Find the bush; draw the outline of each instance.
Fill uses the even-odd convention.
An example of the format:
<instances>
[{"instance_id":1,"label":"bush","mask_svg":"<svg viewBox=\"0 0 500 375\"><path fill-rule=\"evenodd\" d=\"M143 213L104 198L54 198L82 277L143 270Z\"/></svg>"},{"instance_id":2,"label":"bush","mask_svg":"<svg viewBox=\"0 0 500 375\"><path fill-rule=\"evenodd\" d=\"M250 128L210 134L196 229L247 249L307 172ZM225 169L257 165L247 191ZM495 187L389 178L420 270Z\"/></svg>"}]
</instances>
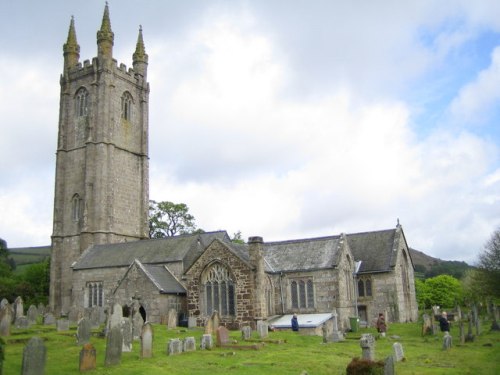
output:
<instances>
[{"instance_id":1,"label":"bush","mask_svg":"<svg viewBox=\"0 0 500 375\"><path fill-rule=\"evenodd\" d=\"M347 365L346 374L349 375L383 375L385 366L384 361L373 361L366 359L353 358L351 362Z\"/></svg>"}]
</instances>

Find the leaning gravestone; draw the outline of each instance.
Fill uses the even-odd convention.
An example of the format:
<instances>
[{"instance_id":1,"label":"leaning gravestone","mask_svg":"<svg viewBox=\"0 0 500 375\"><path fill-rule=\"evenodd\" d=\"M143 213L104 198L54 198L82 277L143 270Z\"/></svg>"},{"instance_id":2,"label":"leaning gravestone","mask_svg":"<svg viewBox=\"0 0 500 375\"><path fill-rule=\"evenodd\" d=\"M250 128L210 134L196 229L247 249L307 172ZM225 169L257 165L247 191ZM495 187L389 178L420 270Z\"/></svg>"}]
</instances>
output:
<instances>
[{"instance_id":1,"label":"leaning gravestone","mask_svg":"<svg viewBox=\"0 0 500 375\"><path fill-rule=\"evenodd\" d=\"M122 351L125 352L131 352L132 348L132 343L133 339L132 334L132 326L130 321L129 318L123 318L122 324L121 326L123 337L123 344Z\"/></svg>"},{"instance_id":2,"label":"leaning gravestone","mask_svg":"<svg viewBox=\"0 0 500 375\"><path fill-rule=\"evenodd\" d=\"M115 326L108 332L106 344L105 359L105 366L109 366L116 365L120 364L121 360L123 340L121 328L119 326Z\"/></svg>"},{"instance_id":3,"label":"leaning gravestone","mask_svg":"<svg viewBox=\"0 0 500 375\"><path fill-rule=\"evenodd\" d=\"M32 337L28 342L23 351L22 367L21 374L24 375L42 375L44 374L46 359L46 348L42 339L38 337Z\"/></svg>"},{"instance_id":4,"label":"leaning gravestone","mask_svg":"<svg viewBox=\"0 0 500 375\"><path fill-rule=\"evenodd\" d=\"M14 305L14 309L15 317L16 319L22 316L24 316L24 306L22 298L19 295L15 300Z\"/></svg>"},{"instance_id":5,"label":"leaning gravestone","mask_svg":"<svg viewBox=\"0 0 500 375\"><path fill-rule=\"evenodd\" d=\"M16 328L20 329L24 329L29 328L29 322L27 317L26 316L23 316L16 318L15 324Z\"/></svg>"},{"instance_id":6,"label":"leaning gravestone","mask_svg":"<svg viewBox=\"0 0 500 375\"><path fill-rule=\"evenodd\" d=\"M452 344L452 336L448 333L450 332L445 332L445 334L443 338L443 350L447 350L451 348Z\"/></svg>"},{"instance_id":7,"label":"leaning gravestone","mask_svg":"<svg viewBox=\"0 0 500 375\"><path fill-rule=\"evenodd\" d=\"M242 340L247 340L251 339L252 331L250 326L243 326L241 330L242 336Z\"/></svg>"},{"instance_id":8,"label":"leaning gravestone","mask_svg":"<svg viewBox=\"0 0 500 375\"><path fill-rule=\"evenodd\" d=\"M182 353L182 344L180 340L181 339L175 338L177 339L170 339L168 344L167 353L169 355L174 355Z\"/></svg>"},{"instance_id":9,"label":"leaning gravestone","mask_svg":"<svg viewBox=\"0 0 500 375\"><path fill-rule=\"evenodd\" d=\"M401 343L397 342L396 341L393 345L394 360L397 362L402 361L404 358L404 353L403 348Z\"/></svg>"},{"instance_id":10,"label":"leaning gravestone","mask_svg":"<svg viewBox=\"0 0 500 375\"><path fill-rule=\"evenodd\" d=\"M0 336L10 336L10 332L12 319L12 311L8 303L5 305L0 309Z\"/></svg>"},{"instance_id":11,"label":"leaning gravestone","mask_svg":"<svg viewBox=\"0 0 500 375\"><path fill-rule=\"evenodd\" d=\"M178 319L177 315L177 311L175 309L171 309L168 311L167 324L167 328L169 329L173 329L177 328L177 319Z\"/></svg>"},{"instance_id":12,"label":"leaning gravestone","mask_svg":"<svg viewBox=\"0 0 500 375\"><path fill-rule=\"evenodd\" d=\"M195 338L193 337L186 337L183 341L183 351L186 352L195 351L196 349L196 345Z\"/></svg>"},{"instance_id":13,"label":"leaning gravestone","mask_svg":"<svg viewBox=\"0 0 500 375\"><path fill-rule=\"evenodd\" d=\"M373 361L375 360L375 340L372 334L362 334L360 341L360 345L362 349L362 359L367 359Z\"/></svg>"},{"instance_id":14,"label":"leaning gravestone","mask_svg":"<svg viewBox=\"0 0 500 375\"><path fill-rule=\"evenodd\" d=\"M203 350L211 350L213 346L213 342L212 335L210 334L203 334L201 341L200 348Z\"/></svg>"},{"instance_id":15,"label":"leaning gravestone","mask_svg":"<svg viewBox=\"0 0 500 375\"><path fill-rule=\"evenodd\" d=\"M258 334L261 339L268 337L268 324L265 322L260 320L258 321L257 322L257 330Z\"/></svg>"},{"instance_id":16,"label":"leaning gravestone","mask_svg":"<svg viewBox=\"0 0 500 375\"><path fill-rule=\"evenodd\" d=\"M90 343L86 343L80 352L79 361L79 368L80 372L83 372L93 370L96 368L96 350L92 344Z\"/></svg>"},{"instance_id":17,"label":"leaning gravestone","mask_svg":"<svg viewBox=\"0 0 500 375\"><path fill-rule=\"evenodd\" d=\"M77 327L77 334L76 332L77 340L77 344L79 345L83 345L89 343L91 334L91 326L90 322L87 318L83 317L83 318L79 320Z\"/></svg>"},{"instance_id":18,"label":"leaning gravestone","mask_svg":"<svg viewBox=\"0 0 500 375\"><path fill-rule=\"evenodd\" d=\"M35 324L37 324L36 323L38 316L38 310L36 306L34 305L30 305L27 312L27 318L30 325Z\"/></svg>"},{"instance_id":19,"label":"leaning gravestone","mask_svg":"<svg viewBox=\"0 0 500 375\"><path fill-rule=\"evenodd\" d=\"M142 331L140 336L141 338L141 358L151 358L153 354L153 328L151 324L149 323L145 323L142 328Z\"/></svg>"}]
</instances>

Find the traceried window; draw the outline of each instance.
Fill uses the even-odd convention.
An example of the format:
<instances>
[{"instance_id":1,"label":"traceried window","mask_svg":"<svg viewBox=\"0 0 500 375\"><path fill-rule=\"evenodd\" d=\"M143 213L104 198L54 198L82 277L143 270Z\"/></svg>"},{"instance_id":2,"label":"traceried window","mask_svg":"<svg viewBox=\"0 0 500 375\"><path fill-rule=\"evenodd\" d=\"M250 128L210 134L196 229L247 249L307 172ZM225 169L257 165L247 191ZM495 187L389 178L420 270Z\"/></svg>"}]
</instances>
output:
<instances>
[{"instance_id":1,"label":"traceried window","mask_svg":"<svg viewBox=\"0 0 500 375\"><path fill-rule=\"evenodd\" d=\"M78 194L75 194L72 199L72 220L76 222L80 221L81 216L82 204L82 200Z\"/></svg>"},{"instance_id":2,"label":"traceried window","mask_svg":"<svg viewBox=\"0 0 500 375\"><path fill-rule=\"evenodd\" d=\"M205 296L205 303L206 301L205 311L207 315L211 315L214 311L218 311L223 316L235 316L235 287L234 282L227 268L219 263L215 263L206 270L203 276L202 280Z\"/></svg>"},{"instance_id":3,"label":"traceried window","mask_svg":"<svg viewBox=\"0 0 500 375\"><path fill-rule=\"evenodd\" d=\"M314 290L313 281L310 279L301 279L297 280L292 280L290 285L291 301L292 309L299 309L314 308Z\"/></svg>"},{"instance_id":4,"label":"traceried window","mask_svg":"<svg viewBox=\"0 0 500 375\"><path fill-rule=\"evenodd\" d=\"M357 289L358 287L358 296L361 297L371 297L372 295L372 282L370 278L363 277L358 280Z\"/></svg>"},{"instance_id":5,"label":"traceried window","mask_svg":"<svg viewBox=\"0 0 500 375\"><path fill-rule=\"evenodd\" d=\"M103 283L104 282L101 281L97 282L88 282L87 285L87 307L92 307L97 306L102 307L103 305Z\"/></svg>"},{"instance_id":6,"label":"traceried window","mask_svg":"<svg viewBox=\"0 0 500 375\"><path fill-rule=\"evenodd\" d=\"M84 117L88 115L89 96L88 92L85 88L81 88L77 91L76 96L76 113L77 117Z\"/></svg>"},{"instance_id":7,"label":"traceried window","mask_svg":"<svg viewBox=\"0 0 500 375\"><path fill-rule=\"evenodd\" d=\"M124 93L121 99L122 113L122 118L130 121L132 116L132 108L133 100L131 94L128 92L124 92Z\"/></svg>"}]
</instances>

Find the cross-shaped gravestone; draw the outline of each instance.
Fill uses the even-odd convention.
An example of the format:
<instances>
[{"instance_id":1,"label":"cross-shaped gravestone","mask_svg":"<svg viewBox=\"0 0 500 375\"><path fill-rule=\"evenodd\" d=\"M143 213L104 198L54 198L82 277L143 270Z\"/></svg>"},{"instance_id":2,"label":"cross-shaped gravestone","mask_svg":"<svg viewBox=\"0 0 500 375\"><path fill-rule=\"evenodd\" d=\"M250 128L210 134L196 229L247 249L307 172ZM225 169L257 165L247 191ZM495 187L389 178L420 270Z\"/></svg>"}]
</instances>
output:
<instances>
[{"instance_id":1,"label":"cross-shaped gravestone","mask_svg":"<svg viewBox=\"0 0 500 375\"><path fill-rule=\"evenodd\" d=\"M370 334L362 334L360 341L360 345L362 349L362 359L375 360L375 341L374 337Z\"/></svg>"}]
</instances>

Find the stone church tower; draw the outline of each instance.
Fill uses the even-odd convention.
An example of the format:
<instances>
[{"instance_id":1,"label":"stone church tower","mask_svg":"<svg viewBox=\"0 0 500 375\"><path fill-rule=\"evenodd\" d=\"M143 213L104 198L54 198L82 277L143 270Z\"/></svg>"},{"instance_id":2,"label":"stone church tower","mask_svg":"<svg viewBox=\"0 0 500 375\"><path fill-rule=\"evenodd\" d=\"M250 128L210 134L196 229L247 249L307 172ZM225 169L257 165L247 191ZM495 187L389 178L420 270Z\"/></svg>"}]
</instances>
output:
<instances>
[{"instance_id":1,"label":"stone church tower","mask_svg":"<svg viewBox=\"0 0 500 375\"><path fill-rule=\"evenodd\" d=\"M52 244L50 305L56 314L67 312L72 303L72 265L86 248L95 244L104 244L140 240L148 237L148 210L149 192L148 169L148 113L149 85L147 81L148 56L145 51L141 27L133 56L133 68L127 69L124 64L117 65L113 57L114 35L111 28L108 5L106 3L101 27L97 34L98 56L81 64L73 17L70 24L67 41L63 46L64 68L60 80L60 101L58 143L57 147Z\"/></svg>"}]
</instances>

